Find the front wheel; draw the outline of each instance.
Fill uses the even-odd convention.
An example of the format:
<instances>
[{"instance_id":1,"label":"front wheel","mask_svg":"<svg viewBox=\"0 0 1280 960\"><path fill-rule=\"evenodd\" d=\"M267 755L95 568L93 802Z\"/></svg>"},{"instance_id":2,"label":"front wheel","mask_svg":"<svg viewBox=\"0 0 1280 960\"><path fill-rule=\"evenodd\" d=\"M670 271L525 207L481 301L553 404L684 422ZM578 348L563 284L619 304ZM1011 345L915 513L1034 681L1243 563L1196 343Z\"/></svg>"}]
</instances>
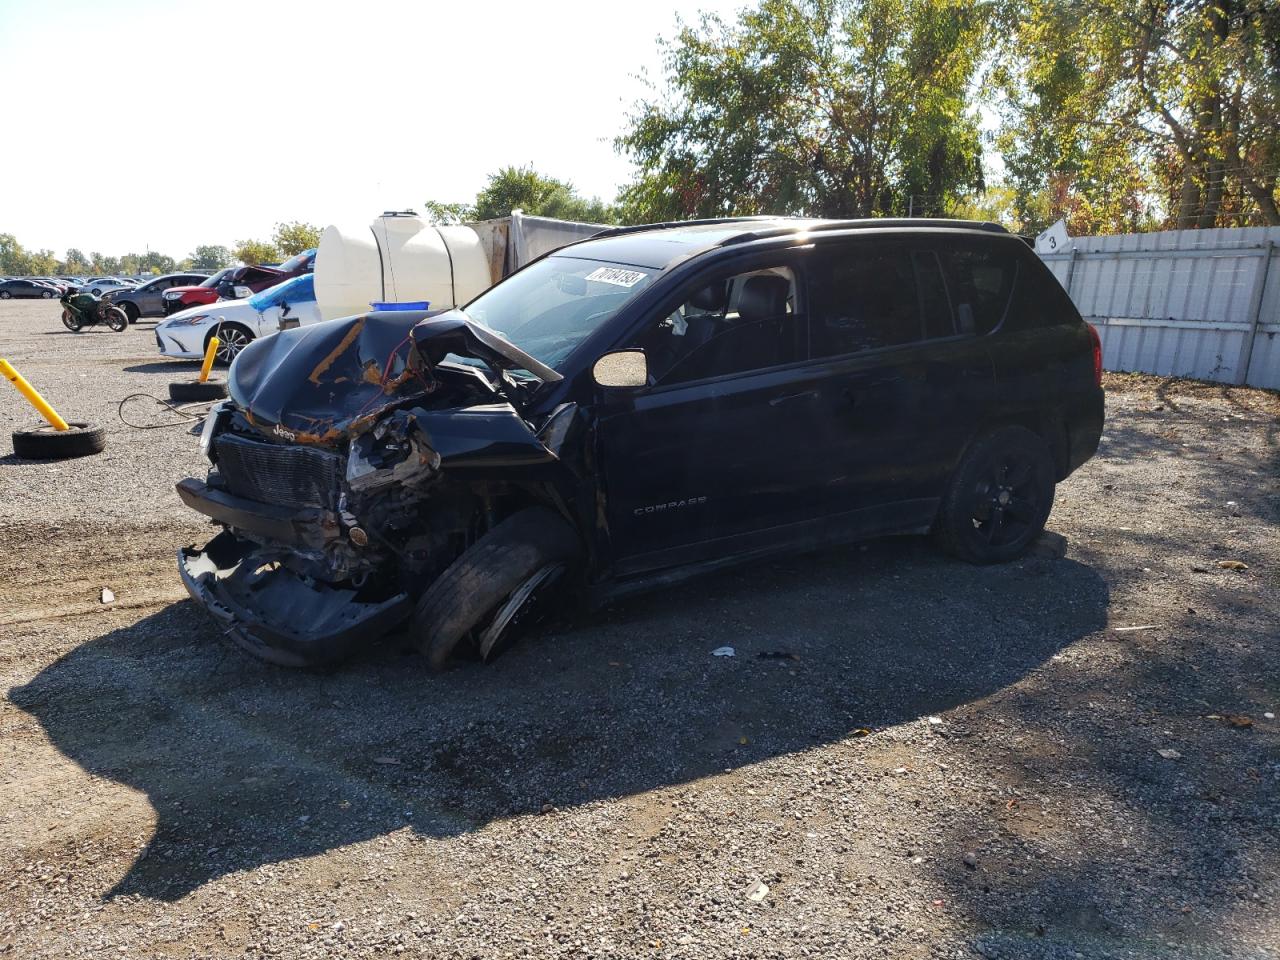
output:
<instances>
[{"instance_id":1,"label":"front wheel","mask_svg":"<svg viewBox=\"0 0 1280 960\"><path fill-rule=\"evenodd\" d=\"M6 291L0 291L0 300L6 300L11 299L11 295L9 291L5 290Z\"/></svg>"},{"instance_id":2,"label":"front wheel","mask_svg":"<svg viewBox=\"0 0 1280 960\"><path fill-rule=\"evenodd\" d=\"M974 442L961 460L941 505L934 532L943 548L956 556L973 563L985 564L1009 561L1022 555L1042 532L1052 507L1055 492L1054 465L1048 446L1037 434L1023 427L1009 426L987 433Z\"/></svg>"},{"instance_id":3,"label":"front wheel","mask_svg":"<svg viewBox=\"0 0 1280 960\"><path fill-rule=\"evenodd\" d=\"M51 299L54 295L52 291L46 291L42 291L41 295L42 299Z\"/></svg>"},{"instance_id":4,"label":"front wheel","mask_svg":"<svg viewBox=\"0 0 1280 960\"><path fill-rule=\"evenodd\" d=\"M67 307L62 312L62 322L67 329L74 333L78 333L81 329L82 325L77 315Z\"/></svg>"},{"instance_id":5,"label":"front wheel","mask_svg":"<svg viewBox=\"0 0 1280 960\"><path fill-rule=\"evenodd\" d=\"M254 335L246 329L238 325L221 325L215 328L211 336L216 336L219 340L219 346L216 353L217 360L224 365L229 365L241 351L253 341ZM208 340L205 344L207 349Z\"/></svg>"},{"instance_id":6,"label":"front wheel","mask_svg":"<svg viewBox=\"0 0 1280 960\"><path fill-rule=\"evenodd\" d=\"M554 582L580 550L575 530L558 514L544 506L520 510L493 527L447 567L418 600L412 627L418 649L428 657L431 669L442 670L462 642L470 636L477 641L479 653L487 659L504 646L527 610L534 606L536 593Z\"/></svg>"}]
</instances>

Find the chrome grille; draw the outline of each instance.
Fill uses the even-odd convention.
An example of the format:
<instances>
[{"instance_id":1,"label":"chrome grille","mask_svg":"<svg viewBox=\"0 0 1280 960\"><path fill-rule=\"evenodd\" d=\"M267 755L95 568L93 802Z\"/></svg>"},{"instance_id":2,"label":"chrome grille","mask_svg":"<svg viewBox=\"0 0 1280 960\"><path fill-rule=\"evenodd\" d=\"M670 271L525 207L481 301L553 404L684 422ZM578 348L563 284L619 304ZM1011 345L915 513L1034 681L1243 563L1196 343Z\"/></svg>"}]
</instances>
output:
<instances>
[{"instance_id":1,"label":"chrome grille","mask_svg":"<svg viewBox=\"0 0 1280 960\"><path fill-rule=\"evenodd\" d=\"M336 454L306 446L265 443L224 432L215 438L214 444L219 471L228 490L235 495L260 502L299 509L308 508L336 509L344 467L342 458Z\"/></svg>"}]
</instances>

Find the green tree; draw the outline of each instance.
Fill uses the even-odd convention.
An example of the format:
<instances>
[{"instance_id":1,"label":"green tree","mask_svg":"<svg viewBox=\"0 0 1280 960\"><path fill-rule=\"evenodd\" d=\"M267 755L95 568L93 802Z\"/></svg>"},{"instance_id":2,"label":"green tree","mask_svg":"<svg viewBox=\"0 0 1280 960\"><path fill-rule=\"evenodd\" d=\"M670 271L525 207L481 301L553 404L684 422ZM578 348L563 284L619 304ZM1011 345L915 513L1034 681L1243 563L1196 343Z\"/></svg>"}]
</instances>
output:
<instances>
[{"instance_id":1,"label":"green tree","mask_svg":"<svg viewBox=\"0 0 1280 960\"><path fill-rule=\"evenodd\" d=\"M237 243L233 251L236 258L246 264L253 265L276 262L280 260L280 252L273 243L267 241L243 240Z\"/></svg>"},{"instance_id":2,"label":"green tree","mask_svg":"<svg viewBox=\"0 0 1280 960\"><path fill-rule=\"evenodd\" d=\"M475 210L474 204L464 203L451 203L428 200L424 202L424 211L429 222L438 225L454 225L477 219L474 214Z\"/></svg>"},{"instance_id":3,"label":"green tree","mask_svg":"<svg viewBox=\"0 0 1280 960\"><path fill-rule=\"evenodd\" d=\"M572 183L538 173L531 167L507 166L490 175L486 184L478 193L473 203L445 203L429 200L425 204L427 215L435 223L446 224L506 217L516 208L529 215L596 223L616 223L616 211L598 198L586 198L577 193Z\"/></svg>"},{"instance_id":4,"label":"green tree","mask_svg":"<svg viewBox=\"0 0 1280 960\"><path fill-rule=\"evenodd\" d=\"M190 265L187 269L219 270L230 265L234 260L231 251L223 245L200 245L192 252L187 261Z\"/></svg>"},{"instance_id":5,"label":"green tree","mask_svg":"<svg viewBox=\"0 0 1280 960\"><path fill-rule=\"evenodd\" d=\"M13 234L0 234L0 274L9 275L17 275L26 273L26 252Z\"/></svg>"},{"instance_id":6,"label":"green tree","mask_svg":"<svg viewBox=\"0 0 1280 960\"><path fill-rule=\"evenodd\" d=\"M99 275L110 275L122 272L122 270L120 258L113 256L106 256L97 252L92 252L91 257L92 265L91 272Z\"/></svg>"},{"instance_id":7,"label":"green tree","mask_svg":"<svg viewBox=\"0 0 1280 960\"><path fill-rule=\"evenodd\" d=\"M58 270L59 261L52 250L45 249L38 251L30 251L26 254L25 273L29 275L38 276L54 275Z\"/></svg>"},{"instance_id":8,"label":"green tree","mask_svg":"<svg viewBox=\"0 0 1280 960\"><path fill-rule=\"evenodd\" d=\"M65 260L60 268L60 272L74 275L88 273L92 268L89 260L78 248L69 248L66 252Z\"/></svg>"},{"instance_id":9,"label":"green tree","mask_svg":"<svg viewBox=\"0 0 1280 960\"><path fill-rule=\"evenodd\" d=\"M639 177L619 197L624 221L771 213L838 217L943 212L962 194L983 185L978 117L968 100L982 56L990 5L979 0L763 0L731 23L707 14L694 26L682 25L673 41L664 41L664 82L634 107L627 129L614 143L640 167Z\"/></svg>"},{"instance_id":10,"label":"green tree","mask_svg":"<svg viewBox=\"0 0 1280 960\"><path fill-rule=\"evenodd\" d=\"M1037 198L1049 197L1048 221L1065 215L1076 233L1139 229L1158 223L1181 228L1280 222L1276 184L1280 171L1280 8L1271 0L1159 0L1137 4L1123 0L1015 0L993 79L1004 94L1000 146L1024 216L1033 223L1042 219L1028 214Z\"/></svg>"},{"instance_id":11,"label":"green tree","mask_svg":"<svg viewBox=\"0 0 1280 960\"><path fill-rule=\"evenodd\" d=\"M306 250L318 247L322 229L314 225L297 221L288 223L276 223L272 241L275 248L285 257L293 256Z\"/></svg>"}]
</instances>

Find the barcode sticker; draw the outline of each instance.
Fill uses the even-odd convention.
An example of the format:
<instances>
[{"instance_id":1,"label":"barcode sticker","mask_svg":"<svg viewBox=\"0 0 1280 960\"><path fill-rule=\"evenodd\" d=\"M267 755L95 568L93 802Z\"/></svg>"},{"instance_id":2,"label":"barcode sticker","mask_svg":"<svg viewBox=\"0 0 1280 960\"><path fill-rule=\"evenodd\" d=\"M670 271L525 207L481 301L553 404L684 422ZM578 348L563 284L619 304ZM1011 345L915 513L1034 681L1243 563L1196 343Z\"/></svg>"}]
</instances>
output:
<instances>
[{"instance_id":1,"label":"barcode sticker","mask_svg":"<svg viewBox=\"0 0 1280 960\"><path fill-rule=\"evenodd\" d=\"M642 272L630 271L617 268L601 267L586 276L584 280L601 282L630 288L645 278L646 274Z\"/></svg>"}]
</instances>

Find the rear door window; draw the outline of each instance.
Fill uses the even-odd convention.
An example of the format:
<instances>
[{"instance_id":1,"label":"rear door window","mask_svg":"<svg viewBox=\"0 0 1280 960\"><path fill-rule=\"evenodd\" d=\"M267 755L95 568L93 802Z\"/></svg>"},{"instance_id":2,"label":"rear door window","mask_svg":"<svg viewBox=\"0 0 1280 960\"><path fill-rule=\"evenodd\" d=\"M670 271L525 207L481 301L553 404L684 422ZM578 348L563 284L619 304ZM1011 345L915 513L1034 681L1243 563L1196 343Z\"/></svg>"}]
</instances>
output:
<instances>
[{"instance_id":1,"label":"rear door window","mask_svg":"<svg viewBox=\"0 0 1280 960\"><path fill-rule=\"evenodd\" d=\"M821 247L814 251L808 272L810 281L811 351L814 357L838 356L903 345L954 335L955 327L939 254L929 248L906 241L876 240Z\"/></svg>"},{"instance_id":2,"label":"rear door window","mask_svg":"<svg viewBox=\"0 0 1280 960\"><path fill-rule=\"evenodd\" d=\"M954 243L945 255L949 268L950 291L954 309L957 332L966 335L986 335L1000 326L1008 310L1019 272L1018 256L1007 244L961 240Z\"/></svg>"}]
</instances>

